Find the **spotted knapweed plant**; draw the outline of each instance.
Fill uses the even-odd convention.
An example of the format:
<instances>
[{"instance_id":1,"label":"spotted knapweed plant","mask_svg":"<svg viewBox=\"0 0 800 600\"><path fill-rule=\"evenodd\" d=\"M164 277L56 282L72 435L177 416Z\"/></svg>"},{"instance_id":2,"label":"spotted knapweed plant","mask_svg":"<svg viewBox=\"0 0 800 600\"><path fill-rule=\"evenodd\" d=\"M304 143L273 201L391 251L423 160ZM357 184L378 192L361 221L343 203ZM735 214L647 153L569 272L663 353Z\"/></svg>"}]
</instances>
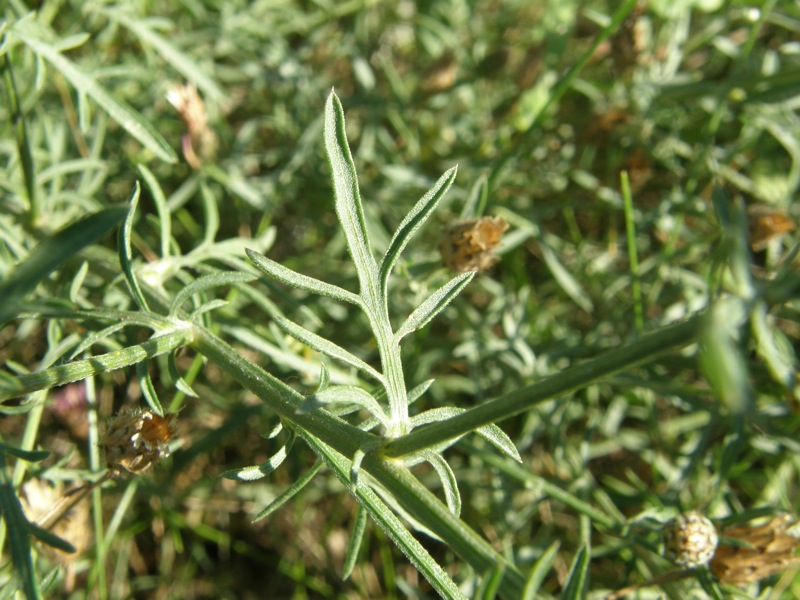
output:
<instances>
[{"instance_id":1,"label":"spotted knapweed plant","mask_svg":"<svg viewBox=\"0 0 800 600\"><path fill-rule=\"evenodd\" d=\"M239 259L226 259L236 270L211 269L205 262L223 242L214 242L216 218L209 204L211 231L196 249L184 256L172 256L169 244L163 242L160 262L136 267L131 234L140 191L136 184L127 213L114 208L91 215L40 243L0 286L5 302L0 320L29 315L55 319L86 319L111 324L85 337L65 336L36 372L4 373L0 383L0 402L28 393L24 409L40 415L44 401L37 392L119 368L135 366L143 394L154 414L165 415L146 368L149 360L165 355L175 386L183 396L195 393L175 368L174 352L190 347L257 396L281 420L270 436L284 441L279 450L261 464L228 470L222 475L244 483L263 478L282 464L296 439L302 439L321 460L255 518L264 518L305 486L324 467L328 467L357 500L359 506L344 575L352 571L368 517L378 524L443 598L463 598L461 589L412 533L412 529L437 538L484 579L487 594L496 593L505 598L533 597L555 556L558 545L553 545L538 559L526 579L512 557L498 551L459 516L461 501L455 474L442 455L445 449L468 433L477 433L506 457L480 452L481 459L519 478L529 474L509 460L520 461L513 443L494 423L529 410L537 404L576 389L609 374L641 363L696 340L700 316L687 320L470 409L441 407L411 415L408 406L424 394L432 382L416 382L410 390L405 379L400 342L427 324L474 278L470 271L452 278L407 315L392 315L391 274L403 250L439 204L456 176L456 168L448 170L403 218L380 260L370 243L354 163L346 140L344 112L337 96L331 92L324 110L324 139L332 173L336 212L357 274L358 291L347 290L291 270L253 250L246 251L253 264L267 277L305 292L355 306L365 314L380 357L379 365L370 364L350 351L270 309L270 316L284 332L336 363L351 367L373 383L372 387L334 384L327 365L322 365L319 387L310 395L303 395L242 355L213 332L209 313L226 302L207 298L213 288L234 287L245 292L257 277ZM118 258L124 280L136 306L134 310L43 303L25 306L24 298L67 256L97 239L122 219ZM58 538L25 519L2 458L8 454L24 461L40 461L44 455L2 445L0 449L0 497L14 563L31 597L38 597L29 536L68 549ZM615 520L555 485L538 481L543 490L609 530L620 525ZM567 597L580 597L590 558L588 544L577 553L566 585ZM421 483L409 468L421 462L429 462L441 480L443 500ZM130 345L111 340L125 327L147 328L154 333L146 342ZM161 215L169 212L156 180L145 167L139 169ZM171 299L162 282L176 276L186 283ZM100 342L113 345L109 353L79 359ZM87 272L84 266L71 286L77 293ZM204 274L192 279L183 270L188 263ZM37 419L29 419L31 439L35 438ZM168 220L163 220L162 238L169 240ZM262 306L275 306L260 295Z\"/></svg>"}]
</instances>

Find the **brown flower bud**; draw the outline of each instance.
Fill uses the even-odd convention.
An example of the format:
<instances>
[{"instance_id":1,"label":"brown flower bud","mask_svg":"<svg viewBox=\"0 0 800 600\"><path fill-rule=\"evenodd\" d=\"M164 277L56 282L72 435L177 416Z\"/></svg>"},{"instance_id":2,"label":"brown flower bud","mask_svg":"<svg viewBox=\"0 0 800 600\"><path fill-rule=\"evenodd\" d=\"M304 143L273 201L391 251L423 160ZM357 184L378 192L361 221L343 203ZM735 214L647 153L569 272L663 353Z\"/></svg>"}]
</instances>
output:
<instances>
[{"instance_id":1,"label":"brown flower bud","mask_svg":"<svg viewBox=\"0 0 800 600\"><path fill-rule=\"evenodd\" d=\"M494 249L501 243L503 233L509 228L507 222L501 217L483 217L479 219L458 223L449 230L440 245L440 249L444 266L459 273L486 270L500 260L494 253Z\"/></svg>"},{"instance_id":2,"label":"brown flower bud","mask_svg":"<svg viewBox=\"0 0 800 600\"><path fill-rule=\"evenodd\" d=\"M213 159L217 149L218 142L216 134L209 127L205 105L195 86L187 85L175 86L167 92L167 100L178 112L185 125L187 132L182 141L182 146L185 158L192 168L199 169L205 161Z\"/></svg>"}]
</instances>

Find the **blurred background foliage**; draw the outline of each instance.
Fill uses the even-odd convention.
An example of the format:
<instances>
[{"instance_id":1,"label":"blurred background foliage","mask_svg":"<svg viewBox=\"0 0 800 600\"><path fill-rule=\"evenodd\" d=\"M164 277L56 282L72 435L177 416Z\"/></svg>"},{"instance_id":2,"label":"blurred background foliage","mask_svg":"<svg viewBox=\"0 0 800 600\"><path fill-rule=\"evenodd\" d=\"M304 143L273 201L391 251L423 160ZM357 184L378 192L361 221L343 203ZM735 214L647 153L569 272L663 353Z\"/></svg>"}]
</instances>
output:
<instances>
[{"instance_id":1,"label":"blurred background foliage","mask_svg":"<svg viewBox=\"0 0 800 600\"><path fill-rule=\"evenodd\" d=\"M13 75L33 152L41 217L26 224L29 212L9 103L0 105L0 274L6 275L40 238L91 211L127 201L140 164L149 168L134 238L144 280L170 297L200 272L243 265L246 245L304 274L353 290L357 282L333 212L330 179L322 144L322 107L332 87L342 100L373 243L382 251L402 217L446 169L458 163L460 172L444 206L408 249L393 282L392 311L398 321L448 277L437 256L440 239L470 199L483 198L487 212L509 222L499 264L477 278L440 318L402 344L409 388L433 377L437 381L413 409L474 405L637 337L633 284L640 286L644 330L652 330L703 309L720 294L741 292L724 270L726 225L711 197L715 187L726 205L748 207L747 269L754 280L767 280L792 263L800 164L800 5L791 1L655 1L638 3L616 33L597 47L562 98L541 115L564 76L588 51L618 5L614 2L546 1L129 1L118 3L10 0L0 15L3 31L20 28L62 50L64 57L142 115L178 154L187 129L166 94L188 81L198 86L215 140L198 163L160 161L57 69L8 34L1 49ZM657 523L687 508L720 518L757 508L796 511L798 403L791 381L776 378L746 330L735 339L751 404L745 424L701 375L693 352L671 357L600 383L502 424L524 458L522 473L487 460L480 442L463 443L447 453L464 497L463 518L524 569L556 541L561 545L541 593L558 595L578 546L592 540L588 589L607 591L669 570L659 555ZM226 469L262 462L270 453L272 418L220 371L182 355L177 363L201 399L176 398L165 361L150 372L164 404L180 411L180 443L170 463L141 478L105 491L95 505L107 527L101 570L87 523L65 537L85 551L74 559L40 557L40 565L65 564L50 597L230 598L431 596L430 588L378 530L367 536L360 564L344 583L340 575L356 505L333 478L319 477L285 508L254 525L251 518L313 464L313 453L296 447L282 469L251 486L215 477ZM378 359L363 318L348 307L263 282L273 306L237 289L211 321L219 333L288 384L310 394L319 379L319 358L270 324L269 312L282 312L370 361ZM50 486L79 479L91 463L84 392L70 386L50 393L35 432L35 443L55 454L33 472ZM37 290L36 300L131 309L110 242L68 262ZM0 358L33 369L54 344L101 329L94 323L24 320L0 329ZM100 421L124 404L142 402L135 375L119 371L94 383ZM797 303L790 301L768 315L776 351L792 363L798 335ZM630 530L600 533L584 514L543 490L542 481L555 484L613 519L632 519ZM479 575L454 560L445 547L426 539L428 549L470 593ZM630 178L639 272L631 271L620 176ZM32 428L28 414L0 419L0 432L13 441ZM172 216L166 255L153 193L163 192ZM669 592L676 598L711 593L693 580ZM107 348L144 339L138 330L124 329ZM69 292L84 260L91 265L76 300ZM330 365L334 381L356 383L356 375ZM800 595L800 577L780 580L786 594ZM437 488L435 473L420 469L417 475Z\"/></svg>"}]
</instances>

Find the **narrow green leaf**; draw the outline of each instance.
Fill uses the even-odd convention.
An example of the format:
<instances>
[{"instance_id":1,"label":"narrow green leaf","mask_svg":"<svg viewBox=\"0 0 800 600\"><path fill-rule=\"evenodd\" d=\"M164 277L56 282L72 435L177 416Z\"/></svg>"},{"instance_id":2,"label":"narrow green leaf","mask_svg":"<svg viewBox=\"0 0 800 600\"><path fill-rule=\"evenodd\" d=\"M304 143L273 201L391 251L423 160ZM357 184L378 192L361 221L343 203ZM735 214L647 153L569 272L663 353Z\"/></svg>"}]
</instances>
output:
<instances>
[{"instance_id":1,"label":"narrow green leaf","mask_svg":"<svg viewBox=\"0 0 800 600\"><path fill-rule=\"evenodd\" d=\"M354 386L333 386L309 396L300 406L298 411L302 413L310 412L320 407L333 404L345 404L356 405L365 409L373 416L377 418L384 426L388 426L388 418L376 399L365 390Z\"/></svg>"},{"instance_id":2,"label":"narrow green leaf","mask_svg":"<svg viewBox=\"0 0 800 600\"><path fill-rule=\"evenodd\" d=\"M488 179L485 175L481 175L474 184L471 190L467 201L464 205L460 214L460 219L465 221L479 218L484 213L488 200Z\"/></svg>"},{"instance_id":3,"label":"narrow green leaf","mask_svg":"<svg viewBox=\"0 0 800 600\"><path fill-rule=\"evenodd\" d=\"M362 294L375 289L378 278L378 266L372 253L363 212L355 166L349 147L346 135L344 112L337 95L332 91L328 97L325 108L324 129L325 145L331 169L336 202L335 203L336 212L342 228L348 248L357 271Z\"/></svg>"},{"instance_id":4,"label":"narrow green leaf","mask_svg":"<svg viewBox=\"0 0 800 600\"><path fill-rule=\"evenodd\" d=\"M317 389L317 393L321 392L328 388L331 382L330 373L325 362L321 362L320 369L320 379L319 384Z\"/></svg>"},{"instance_id":5,"label":"narrow green leaf","mask_svg":"<svg viewBox=\"0 0 800 600\"><path fill-rule=\"evenodd\" d=\"M366 529L368 518L368 514L365 508L359 503L357 506L355 521L345 557L342 579L348 580L357 562L360 548Z\"/></svg>"},{"instance_id":6,"label":"narrow green leaf","mask_svg":"<svg viewBox=\"0 0 800 600\"><path fill-rule=\"evenodd\" d=\"M524 590L522 600L535 600L539 597L538 592L557 555L560 545L560 541L556 541L548 547L534 565L531 570L526 581Z\"/></svg>"},{"instance_id":7,"label":"narrow green leaf","mask_svg":"<svg viewBox=\"0 0 800 600\"><path fill-rule=\"evenodd\" d=\"M88 262L84 261L81 265L71 283L69 293L69 298L71 302L76 303L77 301L78 295L88 273Z\"/></svg>"},{"instance_id":8,"label":"narrow green leaf","mask_svg":"<svg viewBox=\"0 0 800 600\"><path fill-rule=\"evenodd\" d=\"M281 494L254 517L253 521L254 523L267 517L282 506L302 490L306 485L312 481L314 477L324 465L324 462L320 461L313 465L310 469L294 482L290 487Z\"/></svg>"},{"instance_id":9,"label":"narrow green leaf","mask_svg":"<svg viewBox=\"0 0 800 600\"><path fill-rule=\"evenodd\" d=\"M45 544L66 553L75 553L76 551L75 547L71 544L46 529L42 528L31 522L26 522L26 528L31 536L35 537Z\"/></svg>"},{"instance_id":10,"label":"narrow green leaf","mask_svg":"<svg viewBox=\"0 0 800 600\"><path fill-rule=\"evenodd\" d=\"M169 207L164 193L158 181L151 171L145 165L139 164L137 168L151 194L157 212L160 231L160 236L161 258L166 258L170 256L171 226L171 219Z\"/></svg>"},{"instance_id":11,"label":"narrow green leaf","mask_svg":"<svg viewBox=\"0 0 800 600\"><path fill-rule=\"evenodd\" d=\"M309 434L300 432L305 440L331 469L339 480L347 487L376 523L410 560L414 566L433 587L442 598L460 600L466 598L449 576L384 503L369 487L361 485L354 487L350 485L349 461Z\"/></svg>"},{"instance_id":12,"label":"narrow green leaf","mask_svg":"<svg viewBox=\"0 0 800 600\"><path fill-rule=\"evenodd\" d=\"M106 234L125 217L125 208L114 207L90 215L41 241L23 262L18 265L0 285L0 298L4 299L0 305L0 326L16 315L26 296L35 289L36 285L65 262L84 248L94 243Z\"/></svg>"},{"instance_id":13,"label":"narrow green leaf","mask_svg":"<svg viewBox=\"0 0 800 600\"><path fill-rule=\"evenodd\" d=\"M271 430L266 434L262 435L263 438L268 440L276 438L284 428L282 421L278 421L275 425L272 430Z\"/></svg>"},{"instance_id":14,"label":"narrow green leaf","mask_svg":"<svg viewBox=\"0 0 800 600\"><path fill-rule=\"evenodd\" d=\"M136 364L136 371L142 394L151 410L163 418L164 415L163 408L159 400L154 386L150 377L146 360Z\"/></svg>"},{"instance_id":15,"label":"narrow green leaf","mask_svg":"<svg viewBox=\"0 0 800 600\"><path fill-rule=\"evenodd\" d=\"M343 348L324 338L283 317L275 316L274 319L276 324L287 333L299 341L319 352L338 360L367 373L379 382L383 382L383 376L372 367Z\"/></svg>"},{"instance_id":16,"label":"narrow green leaf","mask_svg":"<svg viewBox=\"0 0 800 600\"><path fill-rule=\"evenodd\" d=\"M82 342L73 349L68 356L69 360L73 360L95 344L103 340L110 338L113 334L132 324L125 321L120 321L98 331L89 333ZM112 345L116 343L115 340L109 340Z\"/></svg>"},{"instance_id":17,"label":"narrow green leaf","mask_svg":"<svg viewBox=\"0 0 800 600\"><path fill-rule=\"evenodd\" d=\"M312 293L332 298L359 306L361 305L361 300L357 295L338 287L298 273L289 269L253 250L247 249L246 253L256 267L270 277L290 286Z\"/></svg>"},{"instance_id":18,"label":"narrow green leaf","mask_svg":"<svg viewBox=\"0 0 800 600\"><path fill-rule=\"evenodd\" d=\"M395 342L399 343L402 338L412 332L424 327L455 298L474 277L475 273L470 271L456 276L432 294L416 309L412 313L396 332L394 338Z\"/></svg>"},{"instance_id":19,"label":"narrow green leaf","mask_svg":"<svg viewBox=\"0 0 800 600\"><path fill-rule=\"evenodd\" d=\"M457 484L457 480L455 474L449 465L440 454L432 451L423 451L422 455L425 460L431 464L436 471L442 484L446 502L448 507L454 516L459 517L461 509L461 499Z\"/></svg>"},{"instance_id":20,"label":"narrow green leaf","mask_svg":"<svg viewBox=\"0 0 800 600\"><path fill-rule=\"evenodd\" d=\"M8 544L14 568L28 600L38 600L42 598L33 564L28 528L29 523L25 516L18 498L14 490L6 465L4 456L0 453L0 513L5 523L8 536Z\"/></svg>"},{"instance_id":21,"label":"narrow green leaf","mask_svg":"<svg viewBox=\"0 0 800 600\"><path fill-rule=\"evenodd\" d=\"M136 18L127 11L118 9L107 9L99 6L98 10L119 24L133 32L144 44L152 46L164 59L169 64L189 81L193 83L207 96L217 102L224 99L224 93L212 78L208 76L194 60L184 52L176 47L167 39L157 32L145 21Z\"/></svg>"},{"instance_id":22,"label":"narrow green leaf","mask_svg":"<svg viewBox=\"0 0 800 600\"><path fill-rule=\"evenodd\" d=\"M507 456L520 463L522 462L521 458L512 440L495 424L490 424L476 429L475 432ZM411 418L412 425L416 427L427 424L446 420L463 413L468 409L453 407L439 407L424 412Z\"/></svg>"},{"instance_id":23,"label":"narrow green leaf","mask_svg":"<svg viewBox=\"0 0 800 600\"><path fill-rule=\"evenodd\" d=\"M254 481L262 478L273 472L282 464L291 448L294 438L292 438L268 459L259 465L255 466L241 468L224 471L220 476L231 480L248 481Z\"/></svg>"},{"instance_id":24,"label":"narrow green leaf","mask_svg":"<svg viewBox=\"0 0 800 600\"><path fill-rule=\"evenodd\" d=\"M582 545L578 551L574 559L566 582L561 595L562 600L580 600L584 598L584 590L588 569L590 555L588 546Z\"/></svg>"},{"instance_id":25,"label":"narrow green leaf","mask_svg":"<svg viewBox=\"0 0 800 600\"><path fill-rule=\"evenodd\" d=\"M250 282L256 280L257 276L253 274L241 272L219 272L202 276L180 290L176 295L170 307L169 314L170 317L175 317L180 309L183 303L193 295L213 288L231 285L235 283Z\"/></svg>"},{"instance_id":26,"label":"narrow green leaf","mask_svg":"<svg viewBox=\"0 0 800 600\"><path fill-rule=\"evenodd\" d=\"M546 265L556 281L568 296L583 310L589 313L593 311L594 307L590 297L583 287L578 281L563 265L555 253L545 239L539 239L539 249Z\"/></svg>"},{"instance_id":27,"label":"narrow green leaf","mask_svg":"<svg viewBox=\"0 0 800 600\"><path fill-rule=\"evenodd\" d=\"M203 245L213 246L216 237L219 230L220 222L218 202L208 184L209 183L203 178L200 183L200 199L201 197L204 213L205 223L203 239Z\"/></svg>"},{"instance_id":28,"label":"narrow green leaf","mask_svg":"<svg viewBox=\"0 0 800 600\"><path fill-rule=\"evenodd\" d=\"M633 207L633 200L627 171L622 171L620 175L622 196L623 196L627 246L628 246L629 264L631 275L631 287L634 317L637 333L641 335L644 331L644 311L642 299L640 275L639 269L635 214Z\"/></svg>"},{"instance_id":29,"label":"narrow green leaf","mask_svg":"<svg viewBox=\"0 0 800 600\"><path fill-rule=\"evenodd\" d=\"M483 575L480 585L473 597L478 600L494 600L498 597L499 590L505 571L504 565L496 565Z\"/></svg>"},{"instance_id":30,"label":"narrow green leaf","mask_svg":"<svg viewBox=\"0 0 800 600\"><path fill-rule=\"evenodd\" d=\"M383 258L380 267L380 277L382 294L386 297L389 276L397 260L411 238L424 223L436 208L451 186L457 174L457 167L453 167L444 173L440 178L417 203L403 220L395 233Z\"/></svg>"},{"instance_id":31,"label":"narrow green leaf","mask_svg":"<svg viewBox=\"0 0 800 600\"><path fill-rule=\"evenodd\" d=\"M189 313L188 320L192 322L198 322L203 315L219 308L226 307L229 303L228 301L220 298L206 301L193 311Z\"/></svg>"},{"instance_id":32,"label":"narrow green leaf","mask_svg":"<svg viewBox=\"0 0 800 600\"><path fill-rule=\"evenodd\" d=\"M168 370L177 390L183 394L190 397L195 398L199 397L197 393L192 388L184 379L180 374L175 363L175 359L176 353L171 353L168 358Z\"/></svg>"},{"instance_id":33,"label":"narrow green leaf","mask_svg":"<svg viewBox=\"0 0 800 600\"><path fill-rule=\"evenodd\" d=\"M12 446L8 446L0 441L0 451L4 453L15 457L16 458L30 462L38 462L45 459L50 456L50 452L42 450L34 451L26 450Z\"/></svg>"},{"instance_id":34,"label":"narrow green leaf","mask_svg":"<svg viewBox=\"0 0 800 600\"><path fill-rule=\"evenodd\" d=\"M122 101L116 99L90 75L86 74L64 56L54 47L18 27L10 31L38 55L46 60L70 82L79 93L87 95L109 114L109 116L158 157L166 162L173 163L177 161L177 156L157 130L141 115Z\"/></svg>"},{"instance_id":35,"label":"narrow green leaf","mask_svg":"<svg viewBox=\"0 0 800 600\"><path fill-rule=\"evenodd\" d=\"M434 379L429 379L418 385L408 392L407 396L409 405L413 404L416 401L426 392L435 381Z\"/></svg>"},{"instance_id":36,"label":"narrow green leaf","mask_svg":"<svg viewBox=\"0 0 800 600\"><path fill-rule=\"evenodd\" d=\"M6 88L10 121L15 124L16 142L18 155L23 174L24 187L29 205L29 213L28 220L30 224L36 224L39 219L39 204L37 194L35 165L30 140L27 130L26 119L21 107L13 74L13 69L9 54L3 54L2 59L2 73Z\"/></svg>"},{"instance_id":37,"label":"narrow green leaf","mask_svg":"<svg viewBox=\"0 0 800 600\"><path fill-rule=\"evenodd\" d=\"M133 268L132 239L133 222L140 195L140 184L136 180L129 202L129 208L123 224L118 233L118 249L120 264L130 291L139 309L145 312L151 312L137 280Z\"/></svg>"}]
</instances>

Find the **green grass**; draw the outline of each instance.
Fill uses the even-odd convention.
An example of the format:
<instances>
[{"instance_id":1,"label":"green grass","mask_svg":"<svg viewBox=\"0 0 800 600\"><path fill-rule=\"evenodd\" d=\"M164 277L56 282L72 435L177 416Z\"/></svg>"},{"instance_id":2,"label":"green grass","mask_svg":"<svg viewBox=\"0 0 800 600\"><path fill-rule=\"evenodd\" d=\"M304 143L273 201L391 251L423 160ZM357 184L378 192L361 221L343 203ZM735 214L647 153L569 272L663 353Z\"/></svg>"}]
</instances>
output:
<instances>
[{"instance_id":1,"label":"green grass","mask_svg":"<svg viewBox=\"0 0 800 600\"><path fill-rule=\"evenodd\" d=\"M681 511L696 510L722 524L785 512L797 514L800 395L795 382L800 296L795 231L761 242L759 224L796 221L800 165L798 7L792 2L488 2L327 2L45 3L36 14L14 0L0 12L0 426L0 597L107 598L313 598L413 597L594 598L674 572L662 555L660 526ZM106 420L125 405L178 414L172 456L141 476L109 481L99 445ZM439 260L439 242L453 223L484 214L507 220L499 264L477 275L448 273ZM700 569L685 579L642 589L638 597L787 597L800 595L800 578L790 571L738 590ZM95 487L62 524L38 529L26 507L42 489L57 495L84 482ZM208 111L208 130L189 130L172 105L175 87L194 83ZM47 548L67 541L77 550L67 558Z\"/></svg>"}]
</instances>

